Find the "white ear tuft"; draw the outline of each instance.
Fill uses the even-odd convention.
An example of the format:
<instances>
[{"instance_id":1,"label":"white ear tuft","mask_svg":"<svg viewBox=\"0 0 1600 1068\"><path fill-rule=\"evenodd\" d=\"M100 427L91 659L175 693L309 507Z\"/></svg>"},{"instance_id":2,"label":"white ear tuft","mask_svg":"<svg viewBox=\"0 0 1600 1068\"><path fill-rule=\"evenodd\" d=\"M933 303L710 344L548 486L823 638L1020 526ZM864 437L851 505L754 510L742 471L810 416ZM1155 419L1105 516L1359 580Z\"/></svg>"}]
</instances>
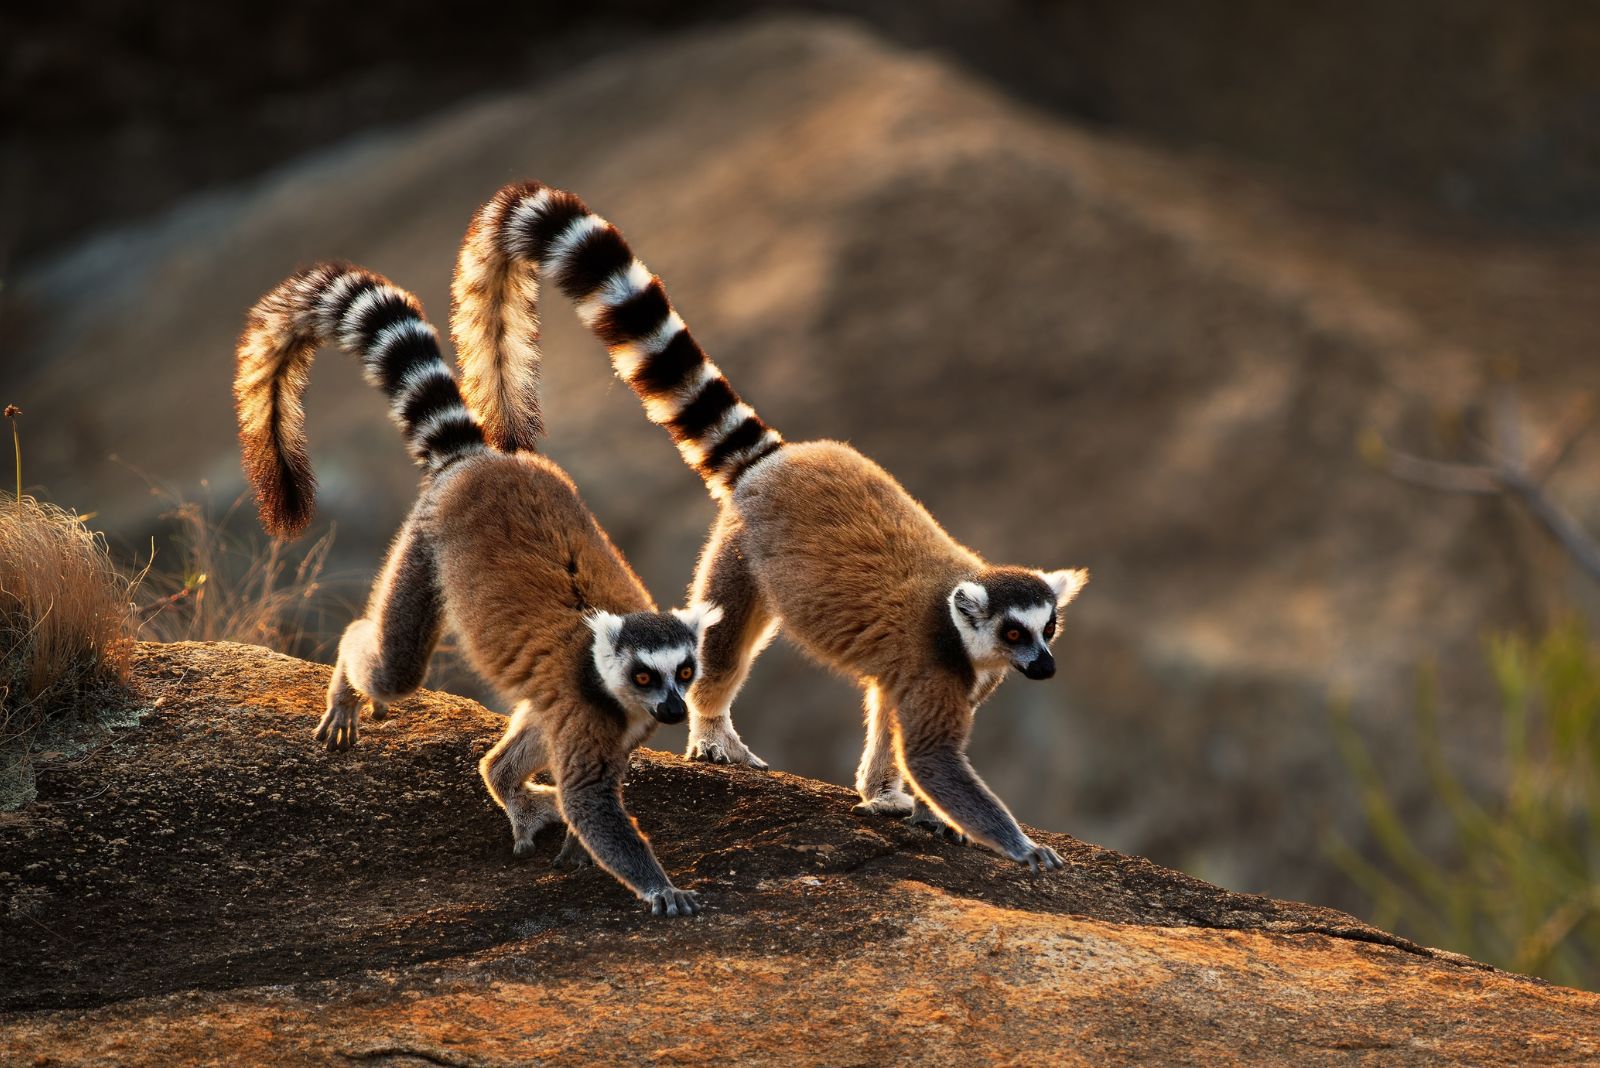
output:
<instances>
[{"instance_id":1,"label":"white ear tuft","mask_svg":"<svg viewBox=\"0 0 1600 1068\"><path fill-rule=\"evenodd\" d=\"M695 632L697 641L703 638L706 632L722 620L724 613L721 606L708 602L698 602L685 608L672 610L672 614Z\"/></svg>"},{"instance_id":2,"label":"white ear tuft","mask_svg":"<svg viewBox=\"0 0 1600 1068\"><path fill-rule=\"evenodd\" d=\"M1063 606L1075 598L1090 578L1087 569L1063 569L1049 572L1039 572L1040 576L1054 591L1058 607Z\"/></svg>"},{"instance_id":3,"label":"white ear tuft","mask_svg":"<svg viewBox=\"0 0 1600 1068\"><path fill-rule=\"evenodd\" d=\"M585 621L595 636L599 645L609 654L614 648L624 622L623 617L609 612L598 610L585 617Z\"/></svg>"},{"instance_id":4,"label":"white ear tuft","mask_svg":"<svg viewBox=\"0 0 1600 1068\"><path fill-rule=\"evenodd\" d=\"M956 586L950 597L950 603L953 608L974 624L980 623L988 616L988 596L986 588L977 582L963 581Z\"/></svg>"}]
</instances>

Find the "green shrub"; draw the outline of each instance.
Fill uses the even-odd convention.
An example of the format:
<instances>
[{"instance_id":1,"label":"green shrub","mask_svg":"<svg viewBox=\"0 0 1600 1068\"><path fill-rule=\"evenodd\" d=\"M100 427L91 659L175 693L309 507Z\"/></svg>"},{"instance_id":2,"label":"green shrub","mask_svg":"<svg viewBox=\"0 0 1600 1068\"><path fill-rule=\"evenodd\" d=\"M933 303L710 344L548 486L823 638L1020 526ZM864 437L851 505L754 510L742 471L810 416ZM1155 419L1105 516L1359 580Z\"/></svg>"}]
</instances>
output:
<instances>
[{"instance_id":1,"label":"green shrub","mask_svg":"<svg viewBox=\"0 0 1600 1068\"><path fill-rule=\"evenodd\" d=\"M1336 716L1342 754L1360 786L1369 831L1380 855L1368 859L1341 841L1332 845L1336 860L1372 897L1375 921L1419 941L1457 951L1515 971L1536 974L1566 985L1600 989L1600 654L1582 625L1573 621L1554 627L1536 641L1506 636L1489 641L1488 656L1500 697L1503 754L1492 798L1475 797L1445 759L1433 673L1424 671L1417 706L1419 758L1451 836L1446 861L1428 856L1404 822L1365 745L1345 713Z\"/></svg>"}]
</instances>

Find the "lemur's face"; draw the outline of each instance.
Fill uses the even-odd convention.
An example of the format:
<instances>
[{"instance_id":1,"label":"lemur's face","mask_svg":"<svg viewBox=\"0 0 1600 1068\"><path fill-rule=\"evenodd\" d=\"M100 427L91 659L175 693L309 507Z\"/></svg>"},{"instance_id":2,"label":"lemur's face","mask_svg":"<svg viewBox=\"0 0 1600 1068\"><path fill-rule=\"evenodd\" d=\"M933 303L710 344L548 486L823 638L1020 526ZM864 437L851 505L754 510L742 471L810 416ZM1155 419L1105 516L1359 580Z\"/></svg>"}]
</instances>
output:
<instances>
[{"instance_id":1,"label":"lemur's face","mask_svg":"<svg viewBox=\"0 0 1600 1068\"><path fill-rule=\"evenodd\" d=\"M949 595L949 611L975 669L986 670L1013 666L1029 679L1046 680L1055 674L1055 660L1049 648L1057 632L1059 609L1074 598L1087 580L1087 572L1077 569L1043 572L1008 567L987 569L974 580L959 583Z\"/></svg>"},{"instance_id":2,"label":"lemur's face","mask_svg":"<svg viewBox=\"0 0 1600 1068\"><path fill-rule=\"evenodd\" d=\"M703 603L666 613L644 612L622 616L598 611L587 618L593 634L593 660L605 687L625 709L669 725L681 722L687 717L686 694L697 673L698 652L704 633L722 617L721 608Z\"/></svg>"}]
</instances>

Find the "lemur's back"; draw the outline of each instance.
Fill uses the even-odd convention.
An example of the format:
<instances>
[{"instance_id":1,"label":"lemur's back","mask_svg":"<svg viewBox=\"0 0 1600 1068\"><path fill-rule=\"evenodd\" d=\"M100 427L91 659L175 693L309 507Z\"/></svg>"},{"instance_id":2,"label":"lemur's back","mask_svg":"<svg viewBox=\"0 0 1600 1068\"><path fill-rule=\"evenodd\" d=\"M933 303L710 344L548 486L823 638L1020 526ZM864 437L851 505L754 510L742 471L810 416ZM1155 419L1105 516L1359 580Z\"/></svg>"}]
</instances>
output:
<instances>
[{"instance_id":1,"label":"lemur's back","mask_svg":"<svg viewBox=\"0 0 1600 1068\"><path fill-rule=\"evenodd\" d=\"M595 608L619 614L656 610L652 599L581 500L572 482L557 466L542 457L525 453L512 456L489 454L463 463L434 490L432 528L440 544L441 587L446 593L448 617L472 661L498 688L527 697L546 680L552 685L569 682L588 646L584 616Z\"/></svg>"},{"instance_id":2,"label":"lemur's back","mask_svg":"<svg viewBox=\"0 0 1600 1068\"><path fill-rule=\"evenodd\" d=\"M950 537L921 505L883 469L842 442L818 441L788 444L751 470L739 483L731 501L742 522L742 546L759 584L782 616L791 636L815 651L864 671L887 670L875 660L889 657L904 667L904 634L927 632L929 613L955 583L984 567L982 560ZM840 611L852 613L855 626L840 627Z\"/></svg>"}]
</instances>

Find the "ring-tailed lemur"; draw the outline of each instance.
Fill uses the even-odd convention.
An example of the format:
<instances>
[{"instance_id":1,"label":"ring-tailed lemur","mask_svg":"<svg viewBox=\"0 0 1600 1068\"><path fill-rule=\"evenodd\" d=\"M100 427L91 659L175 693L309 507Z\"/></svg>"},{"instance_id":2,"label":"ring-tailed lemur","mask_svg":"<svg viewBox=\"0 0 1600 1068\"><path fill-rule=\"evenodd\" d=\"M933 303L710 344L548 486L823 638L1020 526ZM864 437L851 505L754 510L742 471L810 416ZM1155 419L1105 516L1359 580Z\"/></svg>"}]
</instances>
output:
<instances>
[{"instance_id":1,"label":"ring-tailed lemur","mask_svg":"<svg viewBox=\"0 0 1600 1068\"><path fill-rule=\"evenodd\" d=\"M336 750L353 745L363 702L381 719L386 703L417 690L444 627L457 634L469 663L515 705L508 729L479 765L488 790L510 819L516 854L527 855L542 828L565 822L568 837L557 863L583 864L584 850L661 915L694 914L699 907L695 894L674 887L622 804L621 790L630 752L661 722L682 722L703 634L721 615L707 603L662 614L555 463L527 451L510 454L489 448L440 353L437 336L414 296L361 267L327 262L287 279L254 306L238 345L235 395L245 469L257 492L263 524L273 535L294 536L308 524L315 502L300 400L316 348L329 338L360 359L367 377L386 394L411 451L427 473L420 495L389 553L365 615L346 629L316 738ZM548 767L555 786L536 785L533 776ZM537 404L537 394L521 394L519 405Z\"/></svg>"},{"instance_id":2,"label":"ring-tailed lemur","mask_svg":"<svg viewBox=\"0 0 1600 1068\"><path fill-rule=\"evenodd\" d=\"M639 395L651 420L667 429L685 460L707 483L722 510L699 562L693 590L724 607L724 619L707 635L701 675L691 691L690 757L765 767L734 731L728 710L754 659L780 625L812 657L859 680L865 689L866 746L855 778L863 812L907 816L919 824L966 835L1035 870L1060 866L1058 854L1033 842L970 766L965 750L975 710L1013 665L1030 679L1050 678L1058 612L1085 584L1087 572L992 566L956 541L885 471L840 441L786 443L741 400L674 311L660 280L635 257L619 231L570 194L529 182L504 187L478 214L459 257L455 289L458 321L476 325L534 321L537 276L547 276L577 305L581 319L607 345L616 374ZM536 364L536 339L526 331L478 329L458 333L465 380L492 382L506 363Z\"/></svg>"}]
</instances>

